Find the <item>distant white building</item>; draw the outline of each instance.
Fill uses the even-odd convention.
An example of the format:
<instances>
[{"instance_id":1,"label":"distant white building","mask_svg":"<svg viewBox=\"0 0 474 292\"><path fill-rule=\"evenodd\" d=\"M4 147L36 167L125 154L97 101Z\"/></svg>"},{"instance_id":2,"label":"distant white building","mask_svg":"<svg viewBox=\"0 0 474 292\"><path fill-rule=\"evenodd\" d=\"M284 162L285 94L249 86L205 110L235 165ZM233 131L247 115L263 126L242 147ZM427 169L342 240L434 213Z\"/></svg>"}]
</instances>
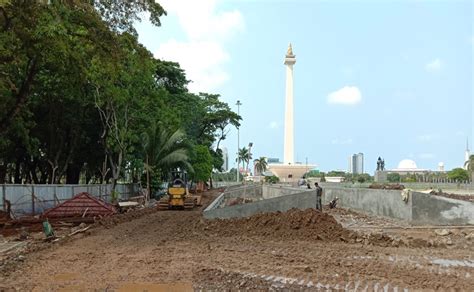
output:
<instances>
[{"instance_id":1,"label":"distant white building","mask_svg":"<svg viewBox=\"0 0 474 292\"><path fill-rule=\"evenodd\" d=\"M445 171L444 162L439 162L438 165L438 170L439 172L443 172Z\"/></svg>"},{"instance_id":2,"label":"distant white building","mask_svg":"<svg viewBox=\"0 0 474 292\"><path fill-rule=\"evenodd\" d=\"M467 163L465 162L469 161L470 156L470 152L468 142L468 138L466 141L466 148L465 152L464 163L463 165L466 170L467 168Z\"/></svg>"},{"instance_id":3,"label":"distant white building","mask_svg":"<svg viewBox=\"0 0 474 292\"><path fill-rule=\"evenodd\" d=\"M223 165L223 171L225 172L229 171L229 162L228 149L226 147L222 147L222 151Z\"/></svg>"},{"instance_id":4,"label":"distant white building","mask_svg":"<svg viewBox=\"0 0 474 292\"><path fill-rule=\"evenodd\" d=\"M418 168L416 163L412 160L408 159L404 159L399 162L399 163L397 168L388 170L389 173L398 173L402 175L413 173L414 174L421 174L426 173L431 171L427 169L422 169ZM444 169L444 164L443 167Z\"/></svg>"}]
</instances>

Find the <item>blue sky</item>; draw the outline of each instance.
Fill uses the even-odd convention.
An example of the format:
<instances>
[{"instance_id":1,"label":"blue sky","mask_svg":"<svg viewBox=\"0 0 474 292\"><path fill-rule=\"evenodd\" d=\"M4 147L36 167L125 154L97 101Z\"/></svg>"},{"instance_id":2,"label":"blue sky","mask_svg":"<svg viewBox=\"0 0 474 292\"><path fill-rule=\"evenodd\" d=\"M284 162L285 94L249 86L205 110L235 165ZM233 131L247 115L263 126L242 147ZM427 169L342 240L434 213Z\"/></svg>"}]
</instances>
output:
<instances>
[{"instance_id":1,"label":"blue sky","mask_svg":"<svg viewBox=\"0 0 474 292\"><path fill-rule=\"evenodd\" d=\"M347 168L348 157L354 153L363 152L365 156L365 171L371 173L375 170L377 156L385 158L387 168L396 168L399 161L406 158L415 160L419 168L436 169L438 162L444 162L447 169L462 166L467 137L474 150L474 87L473 83L474 27L474 7L472 1L220 1L164 0L160 2L169 13L162 21L162 27L157 28L144 21L138 25L139 39L156 57L180 62L193 82L189 90L217 93L236 110L235 101L241 100L240 112L243 118L240 134L241 147L253 142L253 158L261 156L283 158L283 132L285 85L285 69L283 62L288 43L292 43L297 62L294 68L295 159L304 163L306 159L323 171ZM221 144L229 149L231 161L235 160L237 145L237 132L232 128L227 139Z\"/></svg>"}]
</instances>

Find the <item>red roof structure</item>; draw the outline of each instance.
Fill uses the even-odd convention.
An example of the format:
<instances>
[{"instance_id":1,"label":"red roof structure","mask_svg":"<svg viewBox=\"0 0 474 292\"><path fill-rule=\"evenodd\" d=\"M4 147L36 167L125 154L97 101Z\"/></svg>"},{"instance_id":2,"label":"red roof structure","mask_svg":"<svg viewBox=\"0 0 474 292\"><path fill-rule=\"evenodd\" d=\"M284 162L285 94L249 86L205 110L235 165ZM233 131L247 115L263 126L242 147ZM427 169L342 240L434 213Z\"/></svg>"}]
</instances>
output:
<instances>
[{"instance_id":1,"label":"red roof structure","mask_svg":"<svg viewBox=\"0 0 474 292\"><path fill-rule=\"evenodd\" d=\"M83 217L106 216L118 213L114 206L99 199L93 196L86 192L84 192L76 195L72 198L48 210L43 213L43 217L48 218L78 217L85 216Z\"/></svg>"}]
</instances>

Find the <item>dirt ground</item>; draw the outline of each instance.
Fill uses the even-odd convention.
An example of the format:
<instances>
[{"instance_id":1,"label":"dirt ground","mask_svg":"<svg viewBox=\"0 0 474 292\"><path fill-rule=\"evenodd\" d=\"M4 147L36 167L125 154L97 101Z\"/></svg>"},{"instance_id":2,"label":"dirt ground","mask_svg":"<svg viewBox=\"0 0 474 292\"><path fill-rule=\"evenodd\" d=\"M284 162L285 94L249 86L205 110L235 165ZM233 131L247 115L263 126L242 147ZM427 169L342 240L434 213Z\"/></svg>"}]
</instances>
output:
<instances>
[{"instance_id":1,"label":"dirt ground","mask_svg":"<svg viewBox=\"0 0 474 292\"><path fill-rule=\"evenodd\" d=\"M202 290L224 291L249 290L293 291L342 290L395 291L424 289L473 291L474 283L474 228L413 228L400 222L366 216L349 210L325 210L324 214L311 209L300 211L294 209L284 213L262 214L246 219L218 220L203 220L200 209L193 211L160 211L148 210L120 215L103 220L88 231L54 243L40 243L0 257L0 291L183 291ZM217 192L209 192L204 199L207 204Z\"/></svg>"}]
</instances>

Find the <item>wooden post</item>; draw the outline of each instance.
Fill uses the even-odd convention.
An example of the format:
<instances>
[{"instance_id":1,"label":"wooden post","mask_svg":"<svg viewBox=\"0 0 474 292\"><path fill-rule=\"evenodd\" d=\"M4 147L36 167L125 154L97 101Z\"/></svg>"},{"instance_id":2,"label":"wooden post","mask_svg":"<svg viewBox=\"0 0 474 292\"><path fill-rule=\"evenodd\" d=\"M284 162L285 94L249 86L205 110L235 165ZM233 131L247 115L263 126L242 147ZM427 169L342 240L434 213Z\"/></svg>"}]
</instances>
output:
<instances>
[{"instance_id":1,"label":"wooden post","mask_svg":"<svg viewBox=\"0 0 474 292\"><path fill-rule=\"evenodd\" d=\"M3 210L6 211L6 189L5 182L2 186L2 200Z\"/></svg>"},{"instance_id":2,"label":"wooden post","mask_svg":"<svg viewBox=\"0 0 474 292\"><path fill-rule=\"evenodd\" d=\"M57 192L56 188L57 190L57 185L54 185L54 191L53 193L54 197L55 205L60 203L60 202L57 196Z\"/></svg>"},{"instance_id":3,"label":"wooden post","mask_svg":"<svg viewBox=\"0 0 474 292\"><path fill-rule=\"evenodd\" d=\"M35 212L35 200L34 189L34 185L31 185L32 193L32 213L34 216Z\"/></svg>"}]
</instances>

